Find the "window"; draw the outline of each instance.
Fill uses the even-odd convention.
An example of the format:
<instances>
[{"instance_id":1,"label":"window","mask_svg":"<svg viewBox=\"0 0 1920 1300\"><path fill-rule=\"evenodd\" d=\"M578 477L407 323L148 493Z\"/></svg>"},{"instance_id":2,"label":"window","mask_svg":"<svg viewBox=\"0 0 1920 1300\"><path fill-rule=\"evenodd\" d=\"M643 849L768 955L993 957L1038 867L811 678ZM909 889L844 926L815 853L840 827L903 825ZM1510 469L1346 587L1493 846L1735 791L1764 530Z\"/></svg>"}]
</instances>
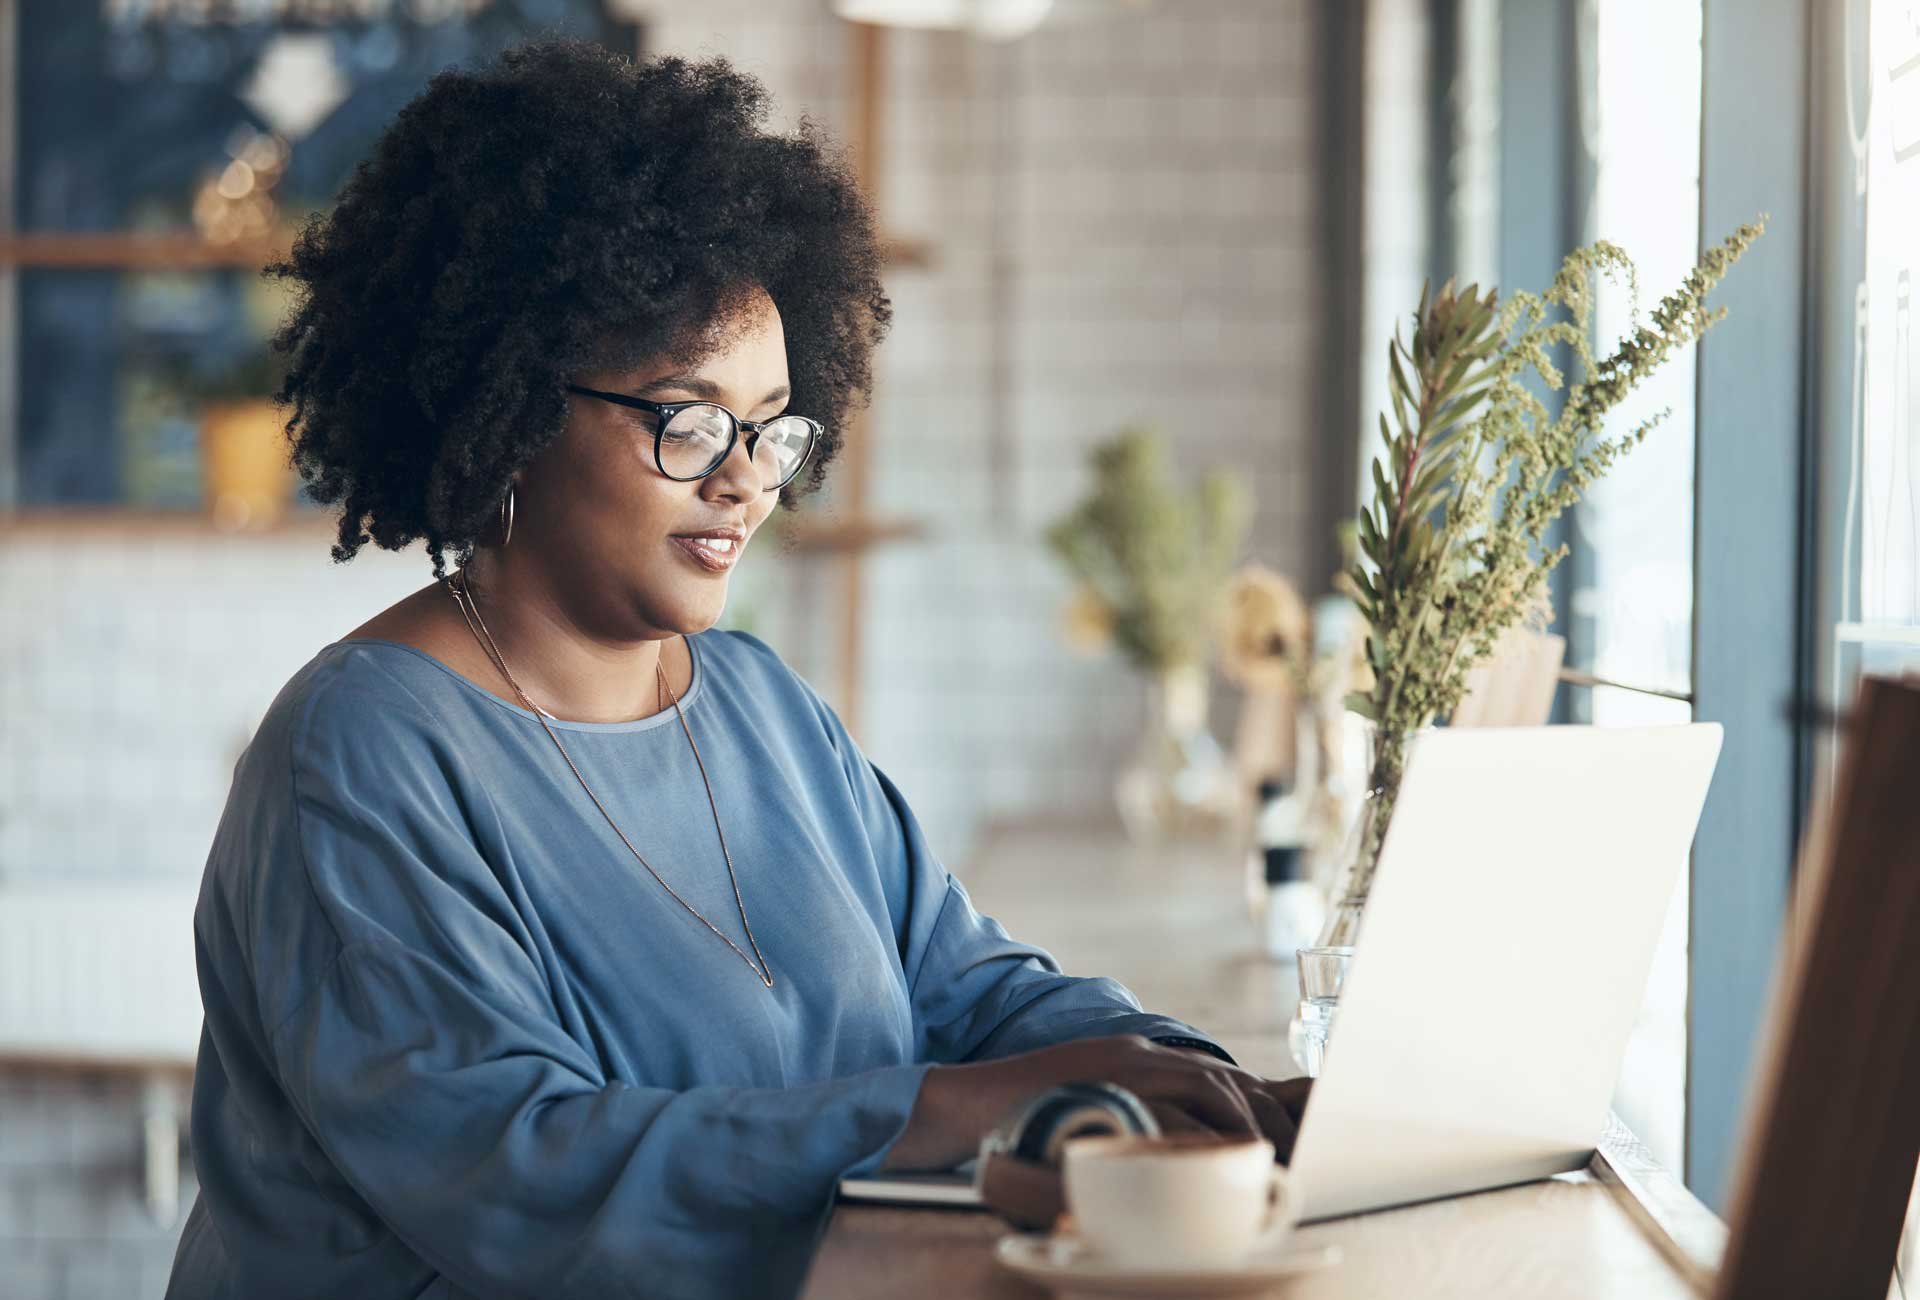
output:
<instances>
[{"instance_id":1,"label":"window","mask_svg":"<svg viewBox=\"0 0 1920 1300\"><path fill-rule=\"evenodd\" d=\"M1569 662L1611 681L1691 695L1696 354L1690 349L1669 361L1610 416L1612 431L1624 430L1665 409L1667 421L1611 469L1570 515ZM1635 261L1640 280L1642 314L1698 260L1702 10L1699 0L1602 0L1585 37L1593 41L1592 90L1579 98L1577 120L1595 168L1585 236L1619 243ZM1614 1107L1667 1169L1682 1169L1685 1120L1688 890L1682 870L1623 1067ZM1598 686L1571 693L1570 719L1605 725L1684 723L1693 717L1688 701ZM1630 330L1635 305L1626 285L1602 287L1597 330L1603 344Z\"/></svg>"},{"instance_id":2,"label":"window","mask_svg":"<svg viewBox=\"0 0 1920 1300\"><path fill-rule=\"evenodd\" d=\"M1866 269L1855 295L1852 398L1839 471L1846 486L1837 565L1828 575L1837 614L1826 649L1828 706L1838 713L1850 702L1859 673L1920 669L1920 406L1915 384L1914 296L1920 285L1920 89L1920 12L1900 0L1873 0L1864 65L1849 57L1844 81L1857 184L1864 187Z\"/></svg>"}]
</instances>

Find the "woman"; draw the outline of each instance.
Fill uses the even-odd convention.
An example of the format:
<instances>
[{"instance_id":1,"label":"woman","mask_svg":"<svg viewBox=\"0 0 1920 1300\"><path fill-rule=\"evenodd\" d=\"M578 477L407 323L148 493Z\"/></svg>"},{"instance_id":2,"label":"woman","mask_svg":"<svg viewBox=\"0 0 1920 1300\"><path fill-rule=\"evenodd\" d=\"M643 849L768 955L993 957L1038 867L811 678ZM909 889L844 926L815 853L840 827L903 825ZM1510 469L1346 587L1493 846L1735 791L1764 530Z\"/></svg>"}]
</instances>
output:
<instances>
[{"instance_id":1,"label":"woman","mask_svg":"<svg viewBox=\"0 0 1920 1300\"><path fill-rule=\"evenodd\" d=\"M337 557L425 540L437 580L319 651L279 695L242 760L208 863L195 927L206 1024L195 1088L192 1141L202 1186L177 1254L170 1297L786 1296L798 1289L838 1177L955 1164L1022 1097L1070 1078L1106 1078L1137 1091L1169 1127L1265 1132L1286 1146L1296 1103L1185 1024L1149 1014L1115 981L1075 978L980 914L925 843L911 810L810 687L753 636L715 631L729 575L787 487L818 485L889 317L871 221L848 175L813 133L763 133L763 91L720 61L631 63L582 43L545 42L434 80L274 273L301 291L281 336L295 458L318 499L342 506Z\"/></svg>"}]
</instances>

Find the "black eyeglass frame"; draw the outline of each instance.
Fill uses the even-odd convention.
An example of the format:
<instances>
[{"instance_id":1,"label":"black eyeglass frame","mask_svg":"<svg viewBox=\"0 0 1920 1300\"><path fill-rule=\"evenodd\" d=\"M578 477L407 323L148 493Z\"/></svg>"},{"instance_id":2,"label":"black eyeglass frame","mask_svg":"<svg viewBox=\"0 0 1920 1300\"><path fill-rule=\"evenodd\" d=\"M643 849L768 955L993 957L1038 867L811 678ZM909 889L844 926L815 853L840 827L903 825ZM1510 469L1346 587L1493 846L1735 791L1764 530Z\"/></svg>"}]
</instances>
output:
<instances>
[{"instance_id":1,"label":"black eyeglass frame","mask_svg":"<svg viewBox=\"0 0 1920 1300\"><path fill-rule=\"evenodd\" d=\"M750 460L754 457L760 435L767 426L779 419L800 419L810 428L808 442L792 471L778 483L763 488L763 492L778 491L792 481L807 464L824 430L820 422L809 417L785 413L770 420L757 422L743 419L722 404L706 400L692 400L664 403L629 395L593 389L569 382L566 386L570 391L654 414L658 420L653 439L655 464L664 477L681 482L697 481L712 474L730 457L743 428L749 433L747 448ZM662 453L662 441L667 424L681 411L696 406L712 406L726 415L732 426L726 449L707 470L693 476L677 476L665 469Z\"/></svg>"}]
</instances>

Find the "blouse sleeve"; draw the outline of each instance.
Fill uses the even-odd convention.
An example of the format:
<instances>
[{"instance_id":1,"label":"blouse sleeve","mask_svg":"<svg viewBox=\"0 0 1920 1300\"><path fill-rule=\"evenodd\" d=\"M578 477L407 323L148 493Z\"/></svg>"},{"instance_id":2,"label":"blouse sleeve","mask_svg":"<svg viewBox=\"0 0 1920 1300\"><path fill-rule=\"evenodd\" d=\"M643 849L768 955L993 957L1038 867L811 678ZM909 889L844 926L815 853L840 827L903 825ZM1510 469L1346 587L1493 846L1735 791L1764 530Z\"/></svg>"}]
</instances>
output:
<instances>
[{"instance_id":1,"label":"blouse sleeve","mask_svg":"<svg viewBox=\"0 0 1920 1300\"><path fill-rule=\"evenodd\" d=\"M875 1168L907 1123L927 1064L888 1067L799 1088L757 1089L710 1085L680 1091L609 1083L552 1021L456 974L432 954L374 940L343 947L320 984L273 1037L272 1046L288 1095L331 1163L408 1246L462 1290L480 1296L756 1295L800 1274L838 1177Z\"/></svg>"},{"instance_id":2,"label":"blouse sleeve","mask_svg":"<svg viewBox=\"0 0 1920 1300\"><path fill-rule=\"evenodd\" d=\"M965 887L936 857L907 801L893 781L861 751L828 705L818 700L817 707L834 740L877 861L900 894L893 909L903 965L908 978L921 1059L944 1063L998 1058L1084 1037L1137 1033L1152 1038L1180 1039L1232 1063L1233 1058L1206 1034L1176 1019L1144 1011L1133 993L1114 978L1067 976L1047 950L1012 938L996 920L977 911Z\"/></svg>"},{"instance_id":3,"label":"blouse sleeve","mask_svg":"<svg viewBox=\"0 0 1920 1300\"><path fill-rule=\"evenodd\" d=\"M940 1062L979 1060L1008 1056L1080 1038L1124 1034L1183 1039L1231 1062L1232 1056L1201 1031L1174 1018L1145 1011L1133 993L1114 978L1069 976L1045 949L1015 939L994 919L977 911L963 883L945 869L931 851L916 818L896 786L880 769L863 759L872 824L908 876L910 901L905 926L911 999L925 1058Z\"/></svg>"},{"instance_id":4,"label":"blouse sleeve","mask_svg":"<svg viewBox=\"0 0 1920 1300\"><path fill-rule=\"evenodd\" d=\"M445 756L404 728L382 727L377 740L294 755L292 836L313 895L303 913L331 936L330 956L266 1018L271 1058L284 1092L330 1163L398 1237L462 1291L479 1296L583 1297L783 1294L797 1286L839 1177L876 1169L906 1126L928 1064L906 1063L788 1089L705 1085L679 1091L610 1081L557 1017L542 970L513 926L513 910L476 848L466 818L487 816L484 791L447 783ZM318 946L279 943L281 953Z\"/></svg>"}]
</instances>

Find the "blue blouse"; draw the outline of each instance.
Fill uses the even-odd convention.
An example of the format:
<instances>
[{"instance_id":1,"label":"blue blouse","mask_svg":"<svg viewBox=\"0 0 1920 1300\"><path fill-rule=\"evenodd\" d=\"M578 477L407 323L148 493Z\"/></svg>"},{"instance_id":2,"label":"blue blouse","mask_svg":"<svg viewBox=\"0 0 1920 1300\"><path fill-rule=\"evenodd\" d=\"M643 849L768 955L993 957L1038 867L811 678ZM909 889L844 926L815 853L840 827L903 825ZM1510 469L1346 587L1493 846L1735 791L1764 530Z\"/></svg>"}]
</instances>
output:
<instances>
[{"instance_id":1,"label":"blue blouse","mask_svg":"<svg viewBox=\"0 0 1920 1300\"><path fill-rule=\"evenodd\" d=\"M606 825L532 715L403 644L358 638L324 647L281 691L240 762L206 868L194 926L205 1023L193 1096L192 1145L201 1187L178 1249L167 1296L181 1300L790 1296L799 1289L841 1176L875 1171L904 1126L932 1065L1004 1056L1079 1037L1129 1032L1211 1041L1183 1023L1149 1013L1115 980L1066 977L1046 951L1008 937L933 854L899 790L859 751L831 708L761 640L717 629L692 636L693 676L682 705L707 767L748 915L774 989L651 878ZM684 899L751 956L694 756L673 709L632 723L550 723L628 838Z\"/></svg>"}]
</instances>

